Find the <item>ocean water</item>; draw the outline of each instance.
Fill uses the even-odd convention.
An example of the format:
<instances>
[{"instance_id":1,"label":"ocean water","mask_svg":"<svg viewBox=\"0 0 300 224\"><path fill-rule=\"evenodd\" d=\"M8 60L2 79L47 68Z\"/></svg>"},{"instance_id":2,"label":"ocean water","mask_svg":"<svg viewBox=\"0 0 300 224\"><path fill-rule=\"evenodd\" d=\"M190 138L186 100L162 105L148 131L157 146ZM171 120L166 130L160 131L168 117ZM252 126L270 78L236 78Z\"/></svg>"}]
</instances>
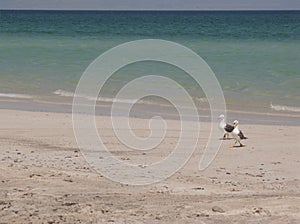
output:
<instances>
[{"instance_id":1,"label":"ocean water","mask_svg":"<svg viewBox=\"0 0 300 224\"><path fill-rule=\"evenodd\" d=\"M67 11L0 11L0 102L1 108L7 107L12 108L14 102L18 105L24 105L24 101L56 103L70 105L77 84L83 72L92 61L102 53L120 44L130 41L142 39L161 39L173 41L192 49L206 61L215 73L224 92L228 108L234 110L260 112L272 112L298 114L300 109L300 11L236 11L232 12L174 11ZM201 104L205 101L205 96L201 90L187 74L175 67L155 62L143 62L124 67L113 75L105 87L101 101L110 102L119 89L132 79L146 75L163 75L178 81L192 95L193 99ZM163 99L159 103L164 104Z\"/></svg>"}]
</instances>

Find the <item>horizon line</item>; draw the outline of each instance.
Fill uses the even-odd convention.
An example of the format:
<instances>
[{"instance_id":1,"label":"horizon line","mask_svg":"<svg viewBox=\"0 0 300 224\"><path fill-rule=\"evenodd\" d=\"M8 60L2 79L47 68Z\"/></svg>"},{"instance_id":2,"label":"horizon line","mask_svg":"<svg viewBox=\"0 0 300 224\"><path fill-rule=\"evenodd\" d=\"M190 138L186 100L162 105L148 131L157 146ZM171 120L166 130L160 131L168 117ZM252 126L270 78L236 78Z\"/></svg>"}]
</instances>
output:
<instances>
[{"instance_id":1,"label":"horizon line","mask_svg":"<svg viewBox=\"0 0 300 224\"><path fill-rule=\"evenodd\" d=\"M239 9L58 9L52 8L48 9L42 8L38 9L24 8L0 8L0 11L7 11L11 10L20 11L200 11L198 12L205 11L300 11L300 9L241 9L243 8Z\"/></svg>"}]
</instances>

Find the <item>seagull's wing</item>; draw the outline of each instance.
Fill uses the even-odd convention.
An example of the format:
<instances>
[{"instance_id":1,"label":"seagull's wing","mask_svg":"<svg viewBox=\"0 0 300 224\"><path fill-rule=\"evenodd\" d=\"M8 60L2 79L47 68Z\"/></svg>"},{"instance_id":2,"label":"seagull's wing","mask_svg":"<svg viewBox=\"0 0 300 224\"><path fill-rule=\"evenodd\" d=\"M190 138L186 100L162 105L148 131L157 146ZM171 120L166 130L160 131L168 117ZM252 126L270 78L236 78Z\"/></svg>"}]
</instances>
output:
<instances>
[{"instance_id":1,"label":"seagull's wing","mask_svg":"<svg viewBox=\"0 0 300 224\"><path fill-rule=\"evenodd\" d=\"M227 124L226 125L224 128L225 131L230 133L234 130L234 126Z\"/></svg>"},{"instance_id":2,"label":"seagull's wing","mask_svg":"<svg viewBox=\"0 0 300 224\"><path fill-rule=\"evenodd\" d=\"M240 130L238 135L240 138L241 139L248 139L248 138L244 136L243 132Z\"/></svg>"}]
</instances>

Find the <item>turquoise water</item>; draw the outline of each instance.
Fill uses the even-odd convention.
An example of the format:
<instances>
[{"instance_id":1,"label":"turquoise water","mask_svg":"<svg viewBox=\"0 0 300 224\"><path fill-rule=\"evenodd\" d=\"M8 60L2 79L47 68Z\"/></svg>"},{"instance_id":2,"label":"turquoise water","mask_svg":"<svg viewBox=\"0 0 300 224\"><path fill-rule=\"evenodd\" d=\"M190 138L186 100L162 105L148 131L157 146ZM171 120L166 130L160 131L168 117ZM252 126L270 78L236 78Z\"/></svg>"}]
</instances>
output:
<instances>
[{"instance_id":1,"label":"turquoise water","mask_svg":"<svg viewBox=\"0 0 300 224\"><path fill-rule=\"evenodd\" d=\"M250 108L254 110L287 111L298 113L300 109L300 11L270 12L143 12L42 11L0 11L0 98L35 99L46 101L70 102L78 81L83 72L90 63L102 53L119 44L129 41L148 38L155 38L173 41L190 48L206 60L215 73L224 91L228 107L243 110ZM194 99L202 99L204 95L194 82L183 72L171 66L149 62L128 66L116 73L106 85L105 94L106 99L112 98L125 83L137 77L147 74L159 74L173 78L181 84L193 95Z\"/></svg>"}]
</instances>

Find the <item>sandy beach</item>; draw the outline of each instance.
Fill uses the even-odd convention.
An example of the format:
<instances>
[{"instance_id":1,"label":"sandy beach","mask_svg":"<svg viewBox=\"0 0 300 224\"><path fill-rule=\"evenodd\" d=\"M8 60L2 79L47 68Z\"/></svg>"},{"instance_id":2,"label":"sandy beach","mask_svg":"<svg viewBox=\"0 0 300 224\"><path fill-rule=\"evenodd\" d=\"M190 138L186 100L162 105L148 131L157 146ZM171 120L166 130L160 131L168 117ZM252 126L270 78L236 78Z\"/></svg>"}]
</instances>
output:
<instances>
[{"instance_id":1,"label":"sandy beach","mask_svg":"<svg viewBox=\"0 0 300 224\"><path fill-rule=\"evenodd\" d=\"M166 180L159 183L145 186L130 186L113 182L93 170L85 160L77 146L72 127L72 115L64 113L28 112L23 111L1 110L0 123L0 223L157 223L300 223L300 155L299 146L300 126L273 126L241 124L240 127L249 138L245 141L246 147L230 149L231 140L224 140L215 161L204 171L199 171L198 166L206 141L205 129L209 124L201 123L202 134L195 152L184 168ZM169 127L164 143L154 151L132 154L125 150L118 150L123 147L115 138L110 126L109 117L99 117L97 119L99 131L105 139L105 143L117 157L128 162L141 161L158 161L168 154L177 138L179 130L178 121L168 121ZM147 134L147 120L132 118L137 136Z\"/></svg>"}]
</instances>

